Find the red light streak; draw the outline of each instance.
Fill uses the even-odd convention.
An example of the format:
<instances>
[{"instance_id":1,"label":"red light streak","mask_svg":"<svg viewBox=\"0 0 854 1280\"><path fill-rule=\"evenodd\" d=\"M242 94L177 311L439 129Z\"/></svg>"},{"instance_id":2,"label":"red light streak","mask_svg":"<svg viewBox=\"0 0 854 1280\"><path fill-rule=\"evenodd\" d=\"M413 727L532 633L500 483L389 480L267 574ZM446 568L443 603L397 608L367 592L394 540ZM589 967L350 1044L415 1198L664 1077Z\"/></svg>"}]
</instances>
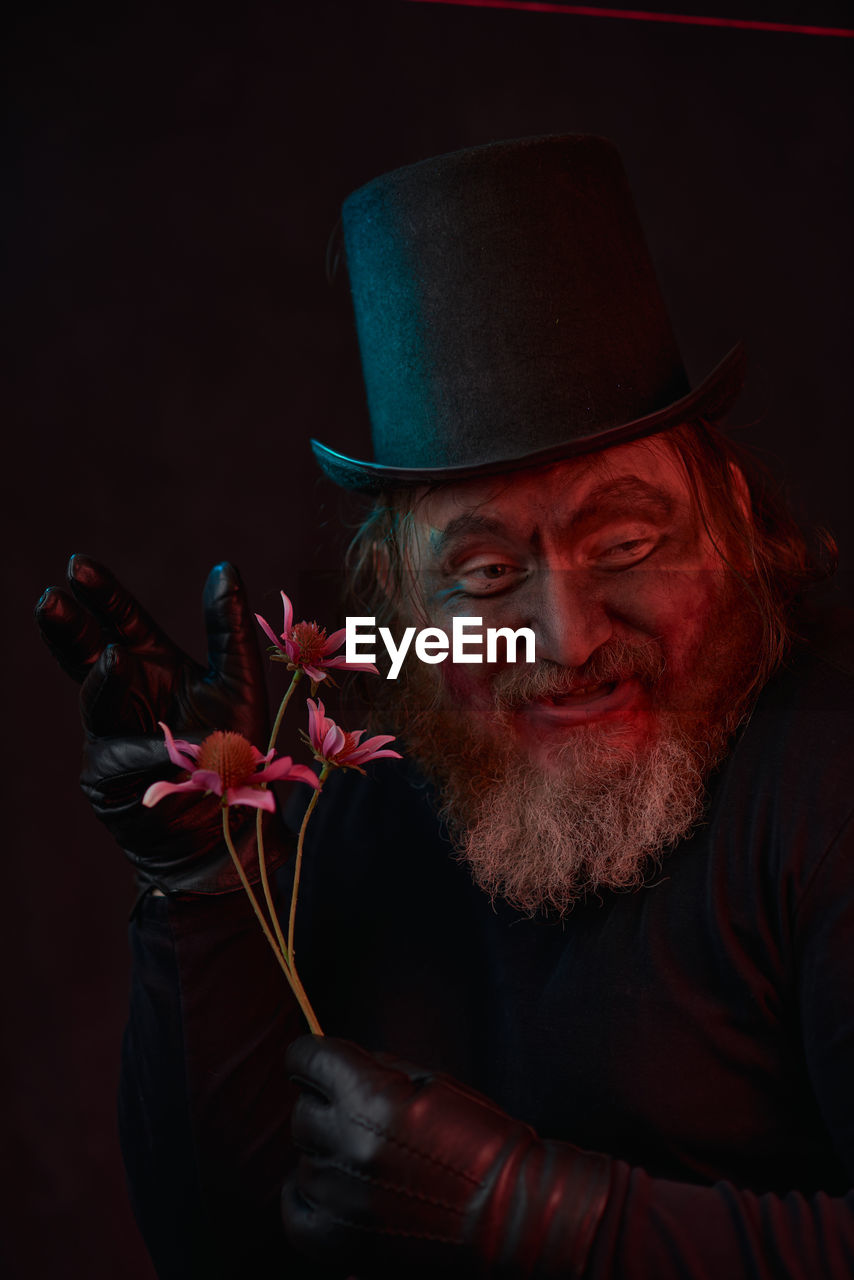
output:
<instances>
[{"instance_id":1,"label":"red light streak","mask_svg":"<svg viewBox=\"0 0 854 1280\"><path fill-rule=\"evenodd\" d=\"M408 0L413 3L426 3L565 14L580 16L622 19L675 24L753 30L769 32L850 38L854 36L854 29L788 24L745 19L710 17L551 3L537 0L528 3L523 0Z\"/></svg>"}]
</instances>

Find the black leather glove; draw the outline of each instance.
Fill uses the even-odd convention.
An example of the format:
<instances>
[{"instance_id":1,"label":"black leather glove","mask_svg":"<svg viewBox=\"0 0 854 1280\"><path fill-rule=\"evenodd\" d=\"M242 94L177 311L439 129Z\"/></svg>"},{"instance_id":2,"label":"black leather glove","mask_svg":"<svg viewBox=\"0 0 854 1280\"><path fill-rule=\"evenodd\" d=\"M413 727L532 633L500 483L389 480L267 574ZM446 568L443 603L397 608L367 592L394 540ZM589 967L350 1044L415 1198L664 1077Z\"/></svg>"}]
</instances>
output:
<instances>
[{"instance_id":1,"label":"black leather glove","mask_svg":"<svg viewBox=\"0 0 854 1280\"><path fill-rule=\"evenodd\" d=\"M214 797L188 794L166 798L153 808L142 808L141 799L151 782L177 776L169 760L158 721L166 723L177 737L199 741L214 729L236 730L265 751L268 733L268 708L263 665L253 619L237 569L225 562L214 566L206 582L203 600L208 643L208 667L203 667L176 646L105 567L83 555L74 555L68 565L68 591L51 586L39 600L35 613L44 640L64 670L81 684L80 704L85 736L82 787L99 819L104 822L134 865L142 888L157 887L163 892L222 893L236 888L240 883L223 840L220 809ZM255 810L235 808L230 815L235 844L250 875L254 879ZM269 814L264 822L265 849L271 869L287 855L287 842L277 815Z\"/></svg>"},{"instance_id":2,"label":"black leather glove","mask_svg":"<svg viewBox=\"0 0 854 1280\"><path fill-rule=\"evenodd\" d=\"M377 1277L534 1277L545 1280L580 1276L608 1194L610 1160L604 1155L583 1152L566 1143L541 1140L531 1128L502 1112L494 1103L452 1079L382 1055L372 1055L348 1041L306 1036L292 1043L285 1064L302 1090L293 1113L293 1136L302 1156L282 1196L283 1221L292 1244L312 1259L358 1273L361 1280Z\"/></svg>"}]
</instances>

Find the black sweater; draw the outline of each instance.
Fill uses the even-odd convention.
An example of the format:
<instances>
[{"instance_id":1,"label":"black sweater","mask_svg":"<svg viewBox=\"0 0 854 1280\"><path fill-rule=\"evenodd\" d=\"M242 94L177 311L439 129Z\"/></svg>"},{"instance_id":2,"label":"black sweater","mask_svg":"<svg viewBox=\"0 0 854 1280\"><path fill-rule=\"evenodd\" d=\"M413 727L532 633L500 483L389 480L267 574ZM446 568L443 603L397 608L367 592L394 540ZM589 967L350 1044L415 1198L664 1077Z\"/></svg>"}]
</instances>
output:
<instances>
[{"instance_id":1,"label":"black sweater","mask_svg":"<svg viewBox=\"0 0 854 1280\"><path fill-rule=\"evenodd\" d=\"M588 1261L591 1280L757 1280L772 1276L808 1280L854 1277L854 673L845 655L803 651L767 686L726 762L710 784L707 822L669 855L644 889L588 900L561 923L523 917L477 891L439 831L429 790L404 763L381 761L367 780L352 774L334 776L311 824L296 938L299 969L325 1031L455 1074L549 1137L612 1155L611 1194ZM162 1278L319 1275L290 1258L278 1221L278 1191L289 1162L288 1113L292 1098L281 1067L285 1046L303 1027L242 892L215 898L145 898L133 923L134 980L121 1095L123 1142L137 1216Z\"/></svg>"}]
</instances>

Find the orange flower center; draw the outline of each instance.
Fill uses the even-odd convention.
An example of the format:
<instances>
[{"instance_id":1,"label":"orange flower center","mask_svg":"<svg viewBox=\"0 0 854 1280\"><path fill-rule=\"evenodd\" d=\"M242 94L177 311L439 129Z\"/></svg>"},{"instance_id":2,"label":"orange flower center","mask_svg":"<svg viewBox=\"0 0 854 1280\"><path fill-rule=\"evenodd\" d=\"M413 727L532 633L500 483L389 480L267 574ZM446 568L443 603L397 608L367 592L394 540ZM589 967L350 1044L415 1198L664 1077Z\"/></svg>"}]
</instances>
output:
<instances>
[{"instance_id":1,"label":"orange flower center","mask_svg":"<svg viewBox=\"0 0 854 1280\"><path fill-rule=\"evenodd\" d=\"M291 632L291 639L299 646L300 658L301 663L311 666L322 660L323 656L323 647L327 637L325 628L319 628L316 622L303 622L296 623Z\"/></svg>"},{"instance_id":2,"label":"orange flower center","mask_svg":"<svg viewBox=\"0 0 854 1280\"><path fill-rule=\"evenodd\" d=\"M198 769L216 772L222 780L224 790L245 785L256 770L251 744L240 733L216 730L202 742L197 765Z\"/></svg>"}]
</instances>

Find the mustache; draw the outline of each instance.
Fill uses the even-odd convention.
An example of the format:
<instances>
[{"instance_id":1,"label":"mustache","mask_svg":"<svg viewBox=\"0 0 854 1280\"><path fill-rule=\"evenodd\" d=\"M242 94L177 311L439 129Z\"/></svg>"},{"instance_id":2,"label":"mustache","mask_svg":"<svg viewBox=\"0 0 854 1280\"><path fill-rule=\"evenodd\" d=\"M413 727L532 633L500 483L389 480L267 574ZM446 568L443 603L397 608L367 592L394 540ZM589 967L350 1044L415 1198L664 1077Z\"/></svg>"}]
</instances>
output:
<instances>
[{"instance_id":1,"label":"mustache","mask_svg":"<svg viewBox=\"0 0 854 1280\"><path fill-rule=\"evenodd\" d=\"M528 702L542 698L554 698L570 694L586 685L613 682L633 678L650 687L662 678L666 665L662 644L654 639L632 644L615 637L597 649L584 664L578 667L569 667L545 659L529 667L517 665L507 668L496 678L493 688L496 710L505 713L516 711Z\"/></svg>"}]
</instances>

